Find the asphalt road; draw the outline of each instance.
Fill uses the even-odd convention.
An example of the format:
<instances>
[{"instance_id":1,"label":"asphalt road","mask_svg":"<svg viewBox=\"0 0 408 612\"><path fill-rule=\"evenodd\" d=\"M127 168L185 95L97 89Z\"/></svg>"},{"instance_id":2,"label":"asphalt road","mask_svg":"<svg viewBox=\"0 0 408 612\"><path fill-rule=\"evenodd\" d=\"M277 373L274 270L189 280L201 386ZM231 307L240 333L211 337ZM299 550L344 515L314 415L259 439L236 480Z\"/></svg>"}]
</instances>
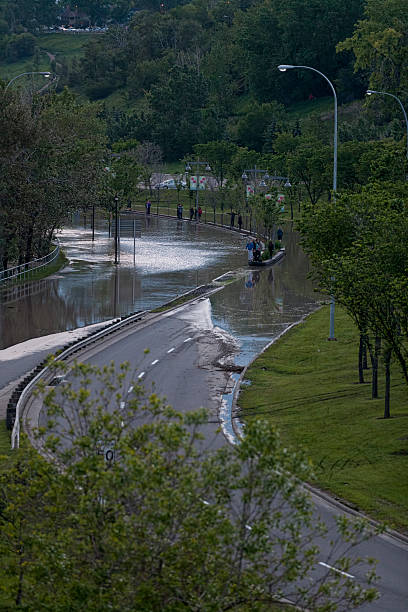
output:
<instances>
[{"instance_id":1,"label":"asphalt road","mask_svg":"<svg viewBox=\"0 0 408 612\"><path fill-rule=\"evenodd\" d=\"M100 345L89 348L81 360L100 366L112 361L117 365L127 360L131 365L133 379L144 383L147 390L151 389L161 396L165 396L168 403L183 412L205 407L211 414L205 431L206 447L217 448L226 443L217 418L221 397L230 378L229 373L217 365L218 361L233 353L235 346L232 338L212 326L209 300L199 299L194 303L146 320L135 329L120 332ZM359 554L379 559L377 572L381 578L378 587L381 594L380 599L360 609L387 612L408 611L408 584L406 579L408 566L408 545L388 535L374 537L360 546ZM343 511L340 506L315 496L316 513L327 523L329 530L328 540L320 542L321 558L315 574L334 571L329 555L329 538L335 534L335 517ZM352 577L364 584L365 580L363 570Z\"/></svg>"}]
</instances>

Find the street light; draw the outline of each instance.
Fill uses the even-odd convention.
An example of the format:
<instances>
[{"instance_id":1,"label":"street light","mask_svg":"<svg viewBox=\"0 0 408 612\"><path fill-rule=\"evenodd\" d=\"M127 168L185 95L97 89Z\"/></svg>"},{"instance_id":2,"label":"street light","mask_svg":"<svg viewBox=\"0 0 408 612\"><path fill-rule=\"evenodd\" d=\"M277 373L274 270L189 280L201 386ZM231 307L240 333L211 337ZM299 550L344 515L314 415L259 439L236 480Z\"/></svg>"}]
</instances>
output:
<instances>
[{"instance_id":1,"label":"street light","mask_svg":"<svg viewBox=\"0 0 408 612\"><path fill-rule=\"evenodd\" d=\"M332 91L334 99L334 149L333 172L333 198L335 199L337 188L337 97L335 89L333 85L326 75L314 68L308 66L286 65L278 65L278 69L282 72L285 72L290 69L306 69L317 73L325 79L329 85ZM332 296L330 306L330 325L329 340L335 340L334 329L334 317L335 303L334 296Z\"/></svg>"},{"instance_id":2,"label":"street light","mask_svg":"<svg viewBox=\"0 0 408 612\"><path fill-rule=\"evenodd\" d=\"M118 253L119 235L119 228L118 207L118 201L119 199L117 195L114 197L115 205L115 264L119 263Z\"/></svg>"},{"instance_id":3,"label":"street light","mask_svg":"<svg viewBox=\"0 0 408 612\"><path fill-rule=\"evenodd\" d=\"M366 94L370 96L370 95L375 94L383 95L392 97L393 98L398 102L402 110L404 116L406 127L406 137L407 141L406 146L406 156L408 161L408 121L407 114L403 105L400 99L400 98L395 95L388 92L372 90L370 89L371 90L367 90Z\"/></svg>"},{"instance_id":4,"label":"street light","mask_svg":"<svg viewBox=\"0 0 408 612\"><path fill-rule=\"evenodd\" d=\"M195 217L197 221L198 207L199 192L200 178L199 171L201 166L205 166L205 170L208 172L211 172L211 168L208 162L198 160L196 161L187 161L185 168L186 172L190 172L192 170L192 166L197 166L196 175L196 194L195 213ZM190 187L191 189L191 184Z\"/></svg>"},{"instance_id":5,"label":"street light","mask_svg":"<svg viewBox=\"0 0 408 612\"><path fill-rule=\"evenodd\" d=\"M42 75L46 78L50 77L52 73L47 71L46 72L42 71L37 71L35 72L26 72L22 73L11 79L4 89L4 91L6 91L12 83L18 79L23 76L30 75L34 75L39 74L37 75Z\"/></svg>"}]
</instances>

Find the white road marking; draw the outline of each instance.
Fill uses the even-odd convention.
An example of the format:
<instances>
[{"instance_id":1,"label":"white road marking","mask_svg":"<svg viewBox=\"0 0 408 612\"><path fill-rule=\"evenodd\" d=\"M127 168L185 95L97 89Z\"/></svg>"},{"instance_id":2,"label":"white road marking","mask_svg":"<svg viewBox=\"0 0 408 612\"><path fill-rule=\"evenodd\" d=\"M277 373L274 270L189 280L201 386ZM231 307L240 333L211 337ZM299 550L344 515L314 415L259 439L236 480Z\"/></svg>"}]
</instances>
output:
<instances>
[{"instance_id":1,"label":"white road marking","mask_svg":"<svg viewBox=\"0 0 408 612\"><path fill-rule=\"evenodd\" d=\"M191 338L193 337L189 337L183 341L185 343L193 339Z\"/></svg>"},{"instance_id":2,"label":"white road marking","mask_svg":"<svg viewBox=\"0 0 408 612\"><path fill-rule=\"evenodd\" d=\"M151 365L153 365L157 364L159 360L157 359L155 359L152 363L151 361Z\"/></svg>"},{"instance_id":3,"label":"white road marking","mask_svg":"<svg viewBox=\"0 0 408 612\"><path fill-rule=\"evenodd\" d=\"M352 575L338 569L325 563L320 561L318 564L344 576L349 578L353 579L356 578Z\"/></svg>"},{"instance_id":4,"label":"white road marking","mask_svg":"<svg viewBox=\"0 0 408 612\"><path fill-rule=\"evenodd\" d=\"M144 378L143 377L145 374L144 370L143 372L142 372L138 375L138 379Z\"/></svg>"},{"instance_id":5,"label":"white road marking","mask_svg":"<svg viewBox=\"0 0 408 612\"><path fill-rule=\"evenodd\" d=\"M122 411L125 407L125 403L126 402L122 401L120 403L120 408Z\"/></svg>"},{"instance_id":6,"label":"white road marking","mask_svg":"<svg viewBox=\"0 0 408 612\"><path fill-rule=\"evenodd\" d=\"M167 351L168 354L174 351L176 349L174 347L170 349Z\"/></svg>"},{"instance_id":7,"label":"white road marking","mask_svg":"<svg viewBox=\"0 0 408 612\"><path fill-rule=\"evenodd\" d=\"M134 389L133 385L131 386L130 386L128 390L128 394L132 393L133 389Z\"/></svg>"}]
</instances>

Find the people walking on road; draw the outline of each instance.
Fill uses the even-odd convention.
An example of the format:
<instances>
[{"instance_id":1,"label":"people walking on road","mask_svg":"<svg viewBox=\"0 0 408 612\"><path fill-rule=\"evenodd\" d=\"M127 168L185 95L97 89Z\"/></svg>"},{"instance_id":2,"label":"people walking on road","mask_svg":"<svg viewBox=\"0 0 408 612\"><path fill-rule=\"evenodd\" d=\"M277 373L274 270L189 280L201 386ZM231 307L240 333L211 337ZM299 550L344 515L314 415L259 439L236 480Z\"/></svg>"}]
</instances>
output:
<instances>
[{"instance_id":1,"label":"people walking on road","mask_svg":"<svg viewBox=\"0 0 408 612\"><path fill-rule=\"evenodd\" d=\"M145 205L146 210L146 214L149 215L150 215L151 205L150 199L149 201L148 199Z\"/></svg>"},{"instance_id":2,"label":"people walking on road","mask_svg":"<svg viewBox=\"0 0 408 612\"><path fill-rule=\"evenodd\" d=\"M202 210L200 206L198 208L198 221L202 220L201 219L202 214Z\"/></svg>"},{"instance_id":3,"label":"people walking on road","mask_svg":"<svg viewBox=\"0 0 408 612\"><path fill-rule=\"evenodd\" d=\"M283 236L283 232L282 228L278 228L277 233L277 238L280 242L281 241Z\"/></svg>"},{"instance_id":4,"label":"people walking on road","mask_svg":"<svg viewBox=\"0 0 408 612\"><path fill-rule=\"evenodd\" d=\"M269 254L270 258L272 258L274 250L274 245L272 240L269 240L268 245Z\"/></svg>"},{"instance_id":5,"label":"people walking on road","mask_svg":"<svg viewBox=\"0 0 408 612\"><path fill-rule=\"evenodd\" d=\"M239 231L241 231L242 227L242 223L243 221L242 216L240 213L238 216L238 221Z\"/></svg>"},{"instance_id":6,"label":"people walking on road","mask_svg":"<svg viewBox=\"0 0 408 612\"><path fill-rule=\"evenodd\" d=\"M192 221L194 217L194 211L195 213L193 206L191 206L190 209L190 221Z\"/></svg>"},{"instance_id":7,"label":"people walking on road","mask_svg":"<svg viewBox=\"0 0 408 612\"><path fill-rule=\"evenodd\" d=\"M230 226L232 228L234 227L235 217L235 212L233 211L231 211L231 215Z\"/></svg>"},{"instance_id":8,"label":"people walking on road","mask_svg":"<svg viewBox=\"0 0 408 612\"><path fill-rule=\"evenodd\" d=\"M247 245L246 243L246 248L248 252L248 262L254 261L253 260L254 250L254 242L252 238L248 238Z\"/></svg>"},{"instance_id":9,"label":"people walking on road","mask_svg":"<svg viewBox=\"0 0 408 612\"><path fill-rule=\"evenodd\" d=\"M254 252L253 255L254 261L261 261L261 245L258 239L254 242L254 246L253 248Z\"/></svg>"},{"instance_id":10,"label":"people walking on road","mask_svg":"<svg viewBox=\"0 0 408 612\"><path fill-rule=\"evenodd\" d=\"M182 205L180 204L178 204L177 209L177 217L178 219L182 219L183 209Z\"/></svg>"}]
</instances>

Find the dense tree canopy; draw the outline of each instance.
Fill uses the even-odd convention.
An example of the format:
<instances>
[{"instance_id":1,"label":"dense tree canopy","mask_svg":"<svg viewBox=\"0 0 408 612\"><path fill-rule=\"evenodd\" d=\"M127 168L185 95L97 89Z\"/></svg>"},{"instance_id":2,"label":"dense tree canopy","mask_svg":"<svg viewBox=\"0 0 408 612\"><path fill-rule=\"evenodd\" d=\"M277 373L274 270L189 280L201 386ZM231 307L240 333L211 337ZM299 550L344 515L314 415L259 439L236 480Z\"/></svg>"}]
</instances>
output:
<instances>
[{"instance_id":1,"label":"dense tree canopy","mask_svg":"<svg viewBox=\"0 0 408 612\"><path fill-rule=\"evenodd\" d=\"M315 518L307 495L298 482L307 477L310 467L303 454L285 450L275 429L260 421L248 426L242 443L209 452L203 433L207 417L203 411L182 416L154 396L148 397L136 382L130 397L128 393L129 370L124 366L117 372L110 366L102 370L79 364L70 372L71 381L47 399L48 423L37 442L43 444L50 464L30 450L20 450L13 467L2 465L0 471L0 550L3 561L0 568L0 606L9 610L21 608L32 612L49 607L56 612L67 610L143 610L162 611L263 609L286 595L297 605L315 610L350 610L375 597L370 567L353 552L354 545L368 536L363 524L340 519L329 553L325 552L324 560L347 573L325 571L316 578L316 565L319 553L315 538L326 530ZM370 576L365 588L346 576L355 564L365 566ZM92 395L89 383L97 380L98 394Z\"/></svg>"},{"instance_id":2,"label":"dense tree canopy","mask_svg":"<svg viewBox=\"0 0 408 612\"><path fill-rule=\"evenodd\" d=\"M3 100L0 110L1 139L0 144L0 198L1 258L4 268L11 261L21 263L46 254L55 230L61 226L70 210L76 209L80 205L85 207L97 199L105 152L104 124L97 117L97 109L88 104L81 104L68 92L58 95L48 95L28 100L11 88L5 92L0 92Z\"/></svg>"}]
</instances>

